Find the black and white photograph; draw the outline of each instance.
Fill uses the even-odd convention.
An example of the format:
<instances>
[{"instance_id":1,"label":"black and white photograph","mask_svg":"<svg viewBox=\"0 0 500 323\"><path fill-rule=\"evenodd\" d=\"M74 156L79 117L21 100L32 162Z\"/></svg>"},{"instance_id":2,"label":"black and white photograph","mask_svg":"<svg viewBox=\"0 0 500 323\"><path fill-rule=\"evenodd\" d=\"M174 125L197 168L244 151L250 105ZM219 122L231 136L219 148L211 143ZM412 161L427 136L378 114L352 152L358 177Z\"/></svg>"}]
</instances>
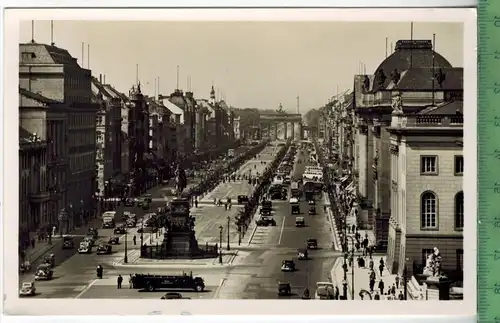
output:
<instances>
[{"instance_id":1,"label":"black and white photograph","mask_svg":"<svg viewBox=\"0 0 500 323\"><path fill-rule=\"evenodd\" d=\"M43 302L128 300L189 303L210 300L235 300L310 301L303 303L280 303L280 313L325 305L317 300L334 301L329 311L342 310L351 301L399 301L425 310L425 304L461 304L468 299L463 278L476 279L466 272L465 258L474 260L463 238L476 216L464 207L465 152L464 123L477 107L467 102L466 72L466 15L429 13L407 14L395 20L398 10L350 20L341 12L328 19L310 19L230 18L151 19L139 11L129 10L129 19L82 16L78 19L60 13L25 15L20 19L16 52L17 93L8 94L18 101L18 122L7 140L17 150L19 177L13 167L4 184L12 198L4 200L11 223L5 226L9 273L15 276L15 311L38 313L21 305ZM402 303L367 303L374 307L397 308ZM121 304L113 313L131 309Z\"/></svg>"}]
</instances>

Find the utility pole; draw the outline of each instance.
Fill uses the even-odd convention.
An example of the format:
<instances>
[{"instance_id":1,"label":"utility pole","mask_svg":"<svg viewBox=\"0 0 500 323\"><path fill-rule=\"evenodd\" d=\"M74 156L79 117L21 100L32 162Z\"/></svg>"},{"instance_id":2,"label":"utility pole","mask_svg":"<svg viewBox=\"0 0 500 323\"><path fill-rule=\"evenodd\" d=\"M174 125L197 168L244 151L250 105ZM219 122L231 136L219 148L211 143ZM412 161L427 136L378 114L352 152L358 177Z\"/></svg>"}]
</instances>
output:
<instances>
[{"instance_id":1,"label":"utility pole","mask_svg":"<svg viewBox=\"0 0 500 323\"><path fill-rule=\"evenodd\" d=\"M220 235L219 248L219 263L222 264L222 241L223 227L221 226L219 227L220 231Z\"/></svg>"},{"instance_id":2,"label":"utility pole","mask_svg":"<svg viewBox=\"0 0 500 323\"><path fill-rule=\"evenodd\" d=\"M228 216L227 219L227 226L228 224L227 231L227 250L230 251L230 216Z\"/></svg>"}]
</instances>

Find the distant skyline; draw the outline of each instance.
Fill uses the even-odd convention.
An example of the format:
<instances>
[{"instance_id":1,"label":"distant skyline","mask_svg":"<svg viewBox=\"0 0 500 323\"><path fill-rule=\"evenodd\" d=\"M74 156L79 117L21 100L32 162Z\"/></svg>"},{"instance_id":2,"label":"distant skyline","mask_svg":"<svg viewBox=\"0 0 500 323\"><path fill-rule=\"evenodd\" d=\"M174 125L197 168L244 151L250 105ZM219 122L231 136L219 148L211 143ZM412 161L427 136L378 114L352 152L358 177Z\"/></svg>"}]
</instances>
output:
<instances>
[{"instance_id":1,"label":"distant skyline","mask_svg":"<svg viewBox=\"0 0 500 323\"><path fill-rule=\"evenodd\" d=\"M177 66L179 66L179 88L186 91L189 76L192 90L196 98L209 98L210 89L213 84L219 97L223 97L228 104L238 108L277 109L281 102L286 112L296 112L297 96L300 96L300 112L304 113L313 108L319 108L337 93L352 89L354 75L362 72L364 63L368 74L372 73L385 58L387 36L388 40L387 50L390 55L390 44L402 39L410 39L410 22L191 22L67 21L54 22L54 42L56 46L67 49L82 67L91 69L94 76L106 75L106 82L125 94L136 82L136 64L139 65L139 79L144 93L151 96L155 94L155 78L159 77L160 94L169 95L177 88ZM431 40L436 33L436 51L442 55L455 67L463 67L464 28L462 23L442 22L429 23L416 21L414 25L413 38ZM51 44L50 21L35 21L34 41ZM30 42L32 38L31 21L23 21L20 27L20 42ZM82 66L82 43L84 43L84 54ZM88 55L88 46L90 46L90 61Z\"/></svg>"}]
</instances>

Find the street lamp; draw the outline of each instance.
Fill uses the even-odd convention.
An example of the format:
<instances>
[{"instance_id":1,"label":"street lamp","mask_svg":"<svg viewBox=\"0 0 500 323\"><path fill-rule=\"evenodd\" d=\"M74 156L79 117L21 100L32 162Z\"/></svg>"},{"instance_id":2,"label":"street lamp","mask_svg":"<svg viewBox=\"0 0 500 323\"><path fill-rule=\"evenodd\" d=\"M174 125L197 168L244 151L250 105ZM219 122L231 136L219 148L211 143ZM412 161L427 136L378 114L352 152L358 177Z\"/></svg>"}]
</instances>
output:
<instances>
[{"instance_id":1,"label":"street lamp","mask_svg":"<svg viewBox=\"0 0 500 323\"><path fill-rule=\"evenodd\" d=\"M354 267L355 269L354 263L354 259L355 245L354 238L351 236L346 236L351 240L352 244L352 252L353 262L351 265L351 286L352 300L354 300L354 291L355 293L354 284Z\"/></svg>"},{"instance_id":2,"label":"street lamp","mask_svg":"<svg viewBox=\"0 0 500 323\"><path fill-rule=\"evenodd\" d=\"M404 299L406 302L408 293L407 285L407 281L408 277L407 274L407 262L408 258L405 259L405 260L403 272L403 276L404 290Z\"/></svg>"},{"instance_id":3,"label":"street lamp","mask_svg":"<svg viewBox=\"0 0 500 323\"><path fill-rule=\"evenodd\" d=\"M342 284L343 286L343 290L344 300L347 300L347 286L348 284L347 279L343 279Z\"/></svg>"},{"instance_id":4,"label":"street lamp","mask_svg":"<svg viewBox=\"0 0 500 323\"><path fill-rule=\"evenodd\" d=\"M228 220L227 225L228 223L227 232L227 250L230 251L230 216L227 216L227 222Z\"/></svg>"},{"instance_id":5,"label":"street lamp","mask_svg":"<svg viewBox=\"0 0 500 323\"><path fill-rule=\"evenodd\" d=\"M124 263L127 264L128 262L128 246L127 239L128 235L126 234L128 234L128 230L126 230L125 233L125 250Z\"/></svg>"},{"instance_id":6,"label":"street lamp","mask_svg":"<svg viewBox=\"0 0 500 323\"><path fill-rule=\"evenodd\" d=\"M219 250L219 263L222 264L222 241L223 227L221 226L219 226L220 232Z\"/></svg>"},{"instance_id":7,"label":"street lamp","mask_svg":"<svg viewBox=\"0 0 500 323\"><path fill-rule=\"evenodd\" d=\"M141 234L140 238L141 242L141 247L142 249L144 238L143 233L144 235L144 218L143 216L141 223Z\"/></svg>"}]
</instances>

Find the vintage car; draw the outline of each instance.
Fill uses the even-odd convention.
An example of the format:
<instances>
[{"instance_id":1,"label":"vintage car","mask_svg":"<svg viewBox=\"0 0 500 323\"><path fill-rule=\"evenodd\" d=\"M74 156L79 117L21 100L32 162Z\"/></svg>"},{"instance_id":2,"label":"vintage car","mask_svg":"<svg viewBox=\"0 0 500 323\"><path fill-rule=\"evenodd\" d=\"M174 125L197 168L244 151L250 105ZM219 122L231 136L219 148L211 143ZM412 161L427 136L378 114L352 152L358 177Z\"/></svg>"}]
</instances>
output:
<instances>
[{"instance_id":1,"label":"vintage car","mask_svg":"<svg viewBox=\"0 0 500 323\"><path fill-rule=\"evenodd\" d=\"M309 209L308 214L311 215L316 215L316 210L315 206L310 206Z\"/></svg>"},{"instance_id":2,"label":"vintage car","mask_svg":"<svg viewBox=\"0 0 500 323\"><path fill-rule=\"evenodd\" d=\"M334 299L335 292L333 283L329 282L317 282L316 286L315 299L327 300L331 300Z\"/></svg>"},{"instance_id":3,"label":"vintage car","mask_svg":"<svg viewBox=\"0 0 500 323\"><path fill-rule=\"evenodd\" d=\"M179 293L174 292L171 292L167 293L163 296L160 298L165 300L168 299L184 299L184 297Z\"/></svg>"},{"instance_id":4,"label":"vintage car","mask_svg":"<svg viewBox=\"0 0 500 323\"><path fill-rule=\"evenodd\" d=\"M100 244L97 248L97 253L98 255L107 254L111 254L112 252L112 246L109 244Z\"/></svg>"},{"instance_id":5,"label":"vintage car","mask_svg":"<svg viewBox=\"0 0 500 323\"><path fill-rule=\"evenodd\" d=\"M259 226L276 226L276 222L272 216L268 215L261 215L261 217L257 220L256 221L256 225Z\"/></svg>"},{"instance_id":6,"label":"vintage car","mask_svg":"<svg viewBox=\"0 0 500 323\"><path fill-rule=\"evenodd\" d=\"M75 243L73 237L69 236L64 236L63 239L62 249L73 249L75 247Z\"/></svg>"},{"instance_id":7,"label":"vintage car","mask_svg":"<svg viewBox=\"0 0 500 323\"><path fill-rule=\"evenodd\" d=\"M131 207L135 206L135 199L133 198L127 198L124 203L125 207Z\"/></svg>"},{"instance_id":8,"label":"vintage car","mask_svg":"<svg viewBox=\"0 0 500 323\"><path fill-rule=\"evenodd\" d=\"M117 236L111 236L110 238L109 236L108 244L112 245L113 244L119 244L119 237Z\"/></svg>"},{"instance_id":9,"label":"vintage car","mask_svg":"<svg viewBox=\"0 0 500 323\"><path fill-rule=\"evenodd\" d=\"M144 203L147 203L144 198L140 197L142 198L138 198L136 201L137 207L142 207Z\"/></svg>"},{"instance_id":10,"label":"vintage car","mask_svg":"<svg viewBox=\"0 0 500 323\"><path fill-rule=\"evenodd\" d=\"M248 196L244 195L239 195L237 198L237 202L238 204L242 204L248 202L249 200Z\"/></svg>"},{"instance_id":11,"label":"vintage car","mask_svg":"<svg viewBox=\"0 0 500 323\"><path fill-rule=\"evenodd\" d=\"M290 296L291 294L291 286L289 282L279 282L278 285L278 296Z\"/></svg>"},{"instance_id":12,"label":"vintage car","mask_svg":"<svg viewBox=\"0 0 500 323\"><path fill-rule=\"evenodd\" d=\"M113 232L115 234L125 234L127 231L126 226L122 225L120 226L115 228Z\"/></svg>"},{"instance_id":13,"label":"vintage car","mask_svg":"<svg viewBox=\"0 0 500 323\"><path fill-rule=\"evenodd\" d=\"M34 282L23 282L21 288L19 292L19 296L22 297L28 296L32 296L36 295L36 291L35 284Z\"/></svg>"},{"instance_id":14,"label":"vintage car","mask_svg":"<svg viewBox=\"0 0 500 323\"><path fill-rule=\"evenodd\" d=\"M97 239L98 235L98 230L95 228L89 228L87 234L87 235L91 236L90 235L94 237L94 239Z\"/></svg>"},{"instance_id":15,"label":"vintage car","mask_svg":"<svg viewBox=\"0 0 500 323\"><path fill-rule=\"evenodd\" d=\"M42 264L38 266L35 273L35 281L38 280L51 280L53 277L53 270L51 265L47 264Z\"/></svg>"},{"instance_id":16,"label":"vintage car","mask_svg":"<svg viewBox=\"0 0 500 323\"><path fill-rule=\"evenodd\" d=\"M281 268L281 271L286 272L291 272L295 271L295 264L293 260L283 260Z\"/></svg>"},{"instance_id":17,"label":"vintage car","mask_svg":"<svg viewBox=\"0 0 500 323\"><path fill-rule=\"evenodd\" d=\"M151 202L152 204L152 195L148 193L146 195L145 193L143 197L145 202L150 204Z\"/></svg>"},{"instance_id":18,"label":"vintage car","mask_svg":"<svg viewBox=\"0 0 500 323\"><path fill-rule=\"evenodd\" d=\"M313 199L309 199L308 202L309 205L315 205L315 200Z\"/></svg>"},{"instance_id":19,"label":"vintage car","mask_svg":"<svg viewBox=\"0 0 500 323\"><path fill-rule=\"evenodd\" d=\"M310 249L316 249L318 248L318 244L317 239L313 239L311 238L307 240L307 248Z\"/></svg>"},{"instance_id":20,"label":"vintage car","mask_svg":"<svg viewBox=\"0 0 500 323\"><path fill-rule=\"evenodd\" d=\"M305 221L304 217L296 217L295 222L295 226L298 227L305 227Z\"/></svg>"},{"instance_id":21,"label":"vintage car","mask_svg":"<svg viewBox=\"0 0 500 323\"><path fill-rule=\"evenodd\" d=\"M134 228L136 226L137 222L138 221L134 219L130 219L130 218L126 220L126 226L129 228Z\"/></svg>"},{"instance_id":22,"label":"vintage car","mask_svg":"<svg viewBox=\"0 0 500 323\"><path fill-rule=\"evenodd\" d=\"M304 248L300 248L302 249L298 249L297 254L298 261L299 260L307 260L308 258L308 250Z\"/></svg>"},{"instance_id":23,"label":"vintage car","mask_svg":"<svg viewBox=\"0 0 500 323\"><path fill-rule=\"evenodd\" d=\"M88 242L84 241L82 241L79 246L78 251L78 253L83 254L90 254L92 249L92 245Z\"/></svg>"},{"instance_id":24,"label":"vintage car","mask_svg":"<svg viewBox=\"0 0 500 323\"><path fill-rule=\"evenodd\" d=\"M82 242L86 242L87 243L91 246L93 246L96 240L94 237L95 236L91 236L87 235L88 236L85 236Z\"/></svg>"},{"instance_id":25,"label":"vintage car","mask_svg":"<svg viewBox=\"0 0 500 323\"><path fill-rule=\"evenodd\" d=\"M55 256L54 254L50 254L45 256L44 255L43 262L45 264L47 264L51 266L52 267L56 266L55 265Z\"/></svg>"}]
</instances>

